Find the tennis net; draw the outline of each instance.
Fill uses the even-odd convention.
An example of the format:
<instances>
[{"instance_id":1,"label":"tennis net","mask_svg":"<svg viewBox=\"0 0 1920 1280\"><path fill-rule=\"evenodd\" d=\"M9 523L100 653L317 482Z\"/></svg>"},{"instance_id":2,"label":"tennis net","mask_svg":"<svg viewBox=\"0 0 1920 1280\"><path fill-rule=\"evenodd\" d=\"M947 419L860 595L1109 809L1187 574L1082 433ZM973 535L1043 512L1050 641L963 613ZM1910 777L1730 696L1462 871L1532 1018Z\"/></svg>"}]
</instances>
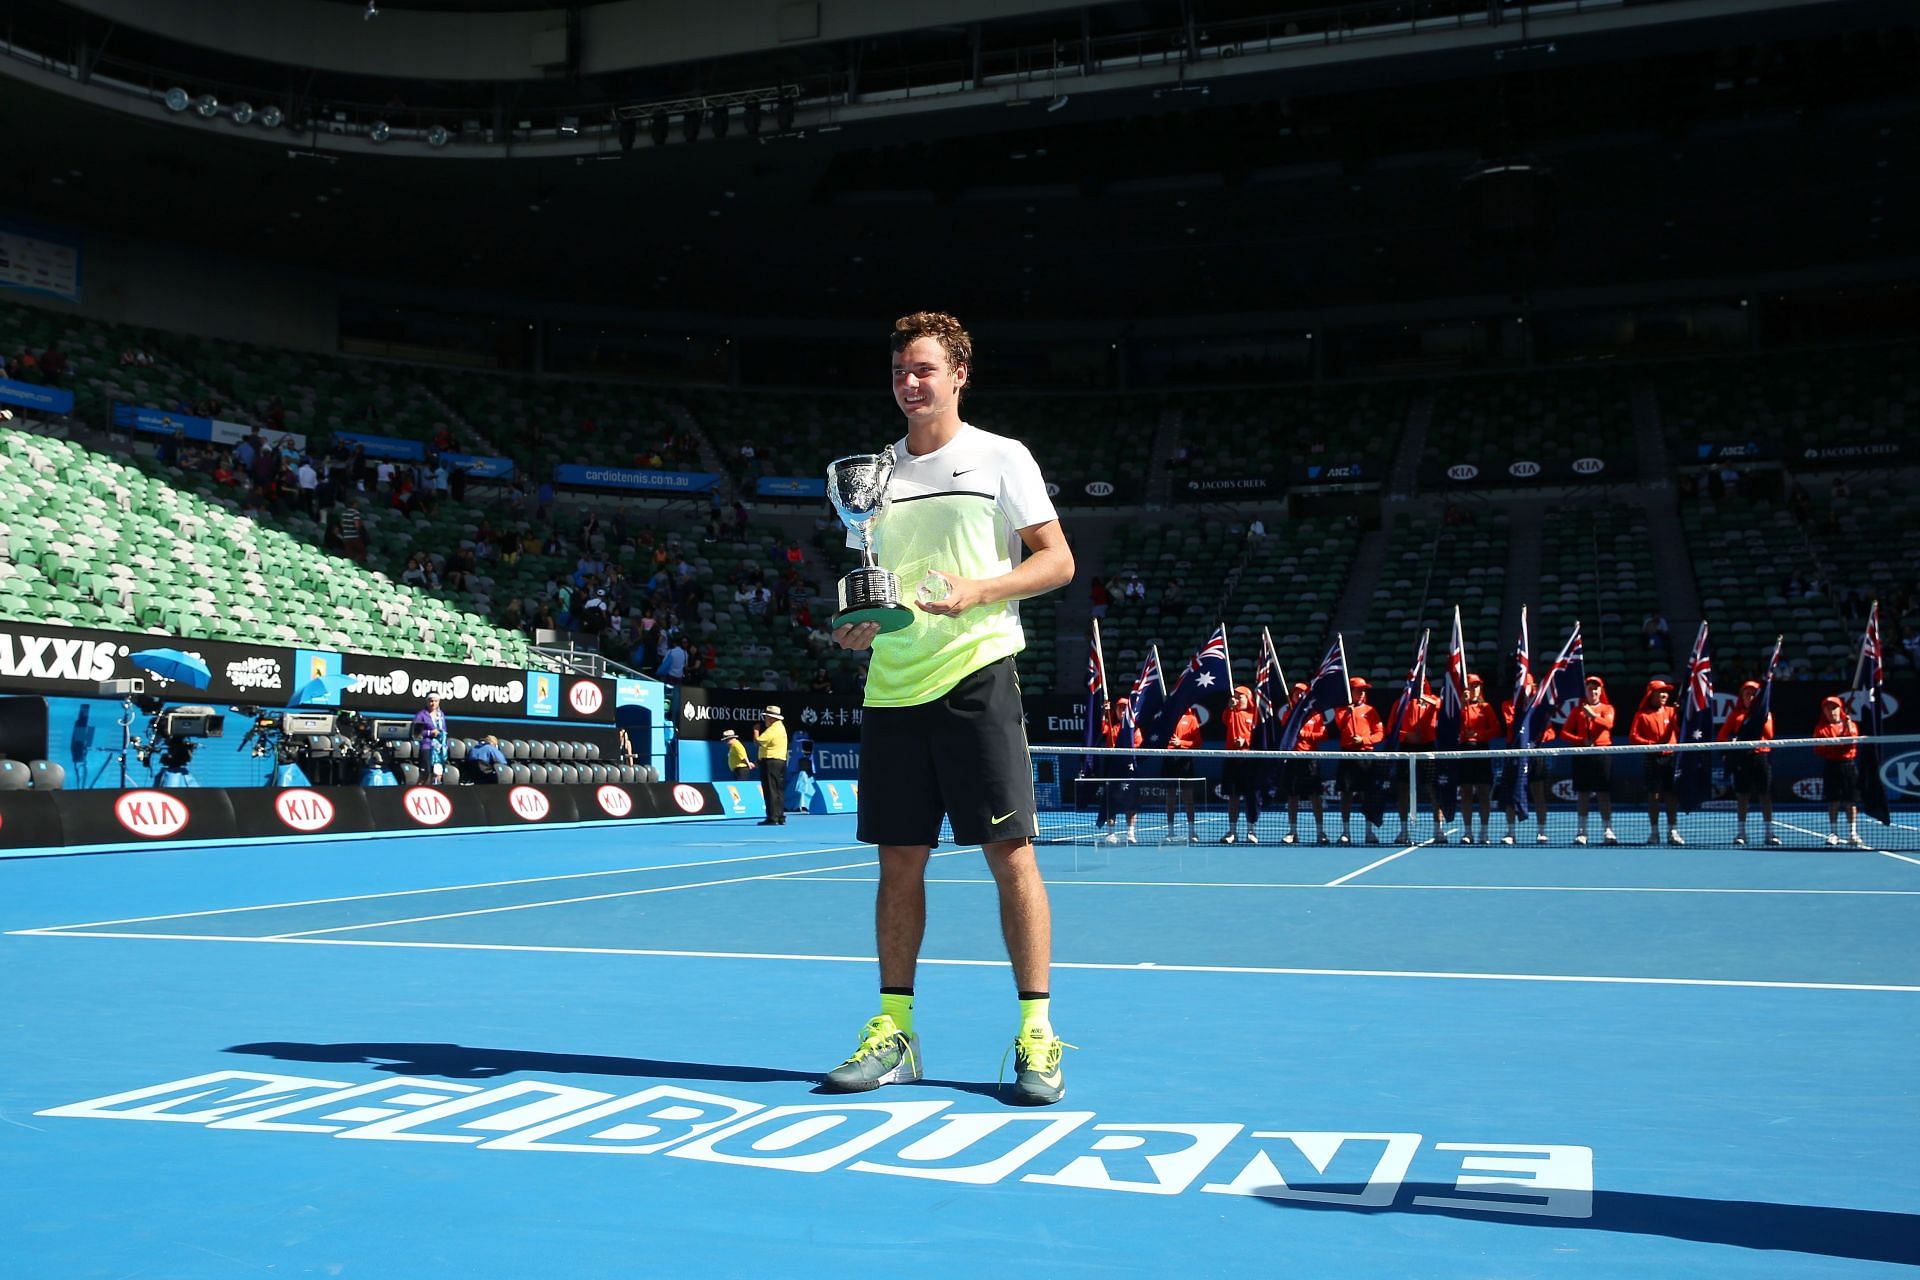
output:
<instances>
[{"instance_id":1,"label":"tennis net","mask_svg":"<svg viewBox=\"0 0 1920 1280\"><path fill-rule=\"evenodd\" d=\"M1180 845L1191 843L1638 845L1870 850L1920 854L1920 734L1855 739L1856 759L1834 761L1815 752L1815 739L1673 745L1431 751L1122 751L1055 746L1032 748L1042 842ZM1817 745L1831 749L1846 743L1824 738Z\"/></svg>"}]
</instances>

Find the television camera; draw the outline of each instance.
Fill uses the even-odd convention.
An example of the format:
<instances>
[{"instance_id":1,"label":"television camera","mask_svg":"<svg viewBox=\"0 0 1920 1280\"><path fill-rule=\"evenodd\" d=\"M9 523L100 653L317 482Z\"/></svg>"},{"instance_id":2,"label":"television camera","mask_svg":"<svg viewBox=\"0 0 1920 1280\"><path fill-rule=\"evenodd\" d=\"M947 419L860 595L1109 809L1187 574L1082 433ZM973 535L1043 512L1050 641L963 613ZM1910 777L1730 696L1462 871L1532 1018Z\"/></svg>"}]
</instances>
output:
<instances>
[{"instance_id":1,"label":"television camera","mask_svg":"<svg viewBox=\"0 0 1920 1280\"><path fill-rule=\"evenodd\" d=\"M189 767L199 740L224 737L225 715L211 706L189 705L167 708L163 699L143 693L128 700L149 717L144 737L130 739L128 745L143 767L153 767L155 756L159 759L157 783L163 786L195 786Z\"/></svg>"}]
</instances>

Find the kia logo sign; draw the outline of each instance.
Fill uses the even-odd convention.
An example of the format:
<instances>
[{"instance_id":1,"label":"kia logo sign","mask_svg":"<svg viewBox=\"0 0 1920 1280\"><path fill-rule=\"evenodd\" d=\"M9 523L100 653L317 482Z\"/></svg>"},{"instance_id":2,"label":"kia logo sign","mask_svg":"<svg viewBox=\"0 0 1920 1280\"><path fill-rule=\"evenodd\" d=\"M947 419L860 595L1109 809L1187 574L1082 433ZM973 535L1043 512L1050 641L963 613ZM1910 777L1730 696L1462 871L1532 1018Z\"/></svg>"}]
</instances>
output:
<instances>
[{"instance_id":1,"label":"kia logo sign","mask_svg":"<svg viewBox=\"0 0 1920 1280\"><path fill-rule=\"evenodd\" d=\"M1510 475L1519 478L1530 478L1538 475L1542 469L1537 462L1526 460L1521 460L1513 463L1508 468Z\"/></svg>"},{"instance_id":2,"label":"kia logo sign","mask_svg":"<svg viewBox=\"0 0 1920 1280\"><path fill-rule=\"evenodd\" d=\"M508 795L509 804L514 813L523 820L531 822L543 821L550 813L550 801L543 792L531 786L519 785L512 788Z\"/></svg>"},{"instance_id":3,"label":"kia logo sign","mask_svg":"<svg viewBox=\"0 0 1920 1280\"><path fill-rule=\"evenodd\" d=\"M1575 474L1588 475L1598 474L1604 470L1606 465L1603 459L1589 456L1576 459L1571 466Z\"/></svg>"},{"instance_id":4,"label":"kia logo sign","mask_svg":"<svg viewBox=\"0 0 1920 1280\"><path fill-rule=\"evenodd\" d=\"M1045 483L1045 489L1049 498L1051 498L1059 496L1060 490L1058 484L1050 481Z\"/></svg>"},{"instance_id":5,"label":"kia logo sign","mask_svg":"<svg viewBox=\"0 0 1920 1280\"><path fill-rule=\"evenodd\" d=\"M1084 486L1084 492L1089 496L1099 498L1111 496L1114 491L1114 487L1111 483L1103 481L1091 481Z\"/></svg>"},{"instance_id":6,"label":"kia logo sign","mask_svg":"<svg viewBox=\"0 0 1920 1280\"><path fill-rule=\"evenodd\" d=\"M695 786L680 784L674 787L671 794L674 802L682 811L691 814L701 812L704 808L704 796Z\"/></svg>"},{"instance_id":7,"label":"kia logo sign","mask_svg":"<svg viewBox=\"0 0 1920 1280\"><path fill-rule=\"evenodd\" d=\"M300 832L316 832L324 829L334 820L335 812L332 802L315 791L295 787L281 792L275 798L274 807L276 814L289 827Z\"/></svg>"},{"instance_id":8,"label":"kia logo sign","mask_svg":"<svg viewBox=\"0 0 1920 1280\"><path fill-rule=\"evenodd\" d=\"M1805 777L1796 780L1792 785L1792 792L1796 798L1807 801L1819 801L1824 799L1824 779L1819 777Z\"/></svg>"},{"instance_id":9,"label":"kia logo sign","mask_svg":"<svg viewBox=\"0 0 1920 1280\"><path fill-rule=\"evenodd\" d=\"M1479 473L1477 466L1463 463L1450 466L1446 473L1449 479L1457 481L1464 481L1476 478Z\"/></svg>"},{"instance_id":10,"label":"kia logo sign","mask_svg":"<svg viewBox=\"0 0 1920 1280\"><path fill-rule=\"evenodd\" d=\"M601 785L596 792L596 801L604 813L613 818L625 818L632 812L633 804L630 794L621 788L613 785Z\"/></svg>"},{"instance_id":11,"label":"kia logo sign","mask_svg":"<svg viewBox=\"0 0 1920 1280\"><path fill-rule=\"evenodd\" d=\"M452 817L452 804L446 795L433 787L415 786L407 790L402 797L403 809L416 822L429 826L439 826Z\"/></svg>"},{"instance_id":12,"label":"kia logo sign","mask_svg":"<svg viewBox=\"0 0 1920 1280\"><path fill-rule=\"evenodd\" d=\"M568 696L569 703L576 712L583 716L592 716L599 711L603 703L603 694L597 683L582 679L571 686Z\"/></svg>"},{"instance_id":13,"label":"kia logo sign","mask_svg":"<svg viewBox=\"0 0 1920 1280\"><path fill-rule=\"evenodd\" d=\"M1881 777L1888 791L1908 796L1920 797L1920 752L1908 752L1884 762L1881 767Z\"/></svg>"},{"instance_id":14,"label":"kia logo sign","mask_svg":"<svg viewBox=\"0 0 1920 1280\"><path fill-rule=\"evenodd\" d=\"M164 838L175 834L185 827L190 813L182 800L163 792L155 790L135 790L122 795L114 802L114 814L122 826L132 834L148 838Z\"/></svg>"}]
</instances>

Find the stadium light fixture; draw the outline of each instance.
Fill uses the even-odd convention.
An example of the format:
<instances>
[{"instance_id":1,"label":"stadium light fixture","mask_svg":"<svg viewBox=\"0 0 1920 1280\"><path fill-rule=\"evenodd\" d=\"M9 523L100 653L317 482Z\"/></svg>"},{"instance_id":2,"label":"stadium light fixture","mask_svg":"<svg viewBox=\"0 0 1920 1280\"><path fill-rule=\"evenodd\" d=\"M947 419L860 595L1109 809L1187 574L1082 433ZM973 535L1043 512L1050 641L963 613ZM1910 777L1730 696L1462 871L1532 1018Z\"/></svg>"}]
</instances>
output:
<instances>
[{"instance_id":1,"label":"stadium light fixture","mask_svg":"<svg viewBox=\"0 0 1920 1280\"><path fill-rule=\"evenodd\" d=\"M163 100L165 105L170 111L177 112L183 111L189 106L191 99L185 89L176 86L167 90Z\"/></svg>"},{"instance_id":2,"label":"stadium light fixture","mask_svg":"<svg viewBox=\"0 0 1920 1280\"><path fill-rule=\"evenodd\" d=\"M275 105L269 105L258 114L258 122L265 128L278 128L283 121L284 117L280 108Z\"/></svg>"},{"instance_id":3,"label":"stadium light fixture","mask_svg":"<svg viewBox=\"0 0 1920 1280\"><path fill-rule=\"evenodd\" d=\"M725 138L729 131L731 120L730 108L724 105L713 107L709 114L710 130L715 138Z\"/></svg>"},{"instance_id":4,"label":"stadium light fixture","mask_svg":"<svg viewBox=\"0 0 1920 1280\"><path fill-rule=\"evenodd\" d=\"M204 118L210 118L217 114L219 107L218 99L213 94L209 93L200 96L195 103L195 111Z\"/></svg>"},{"instance_id":5,"label":"stadium light fixture","mask_svg":"<svg viewBox=\"0 0 1920 1280\"><path fill-rule=\"evenodd\" d=\"M242 126L251 123L255 115L255 110L250 103L243 101L235 104L232 109L232 119L234 124Z\"/></svg>"},{"instance_id":6,"label":"stadium light fixture","mask_svg":"<svg viewBox=\"0 0 1920 1280\"><path fill-rule=\"evenodd\" d=\"M385 143L391 138L391 127L384 119L373 123L369 131L369 136L374 143Z\"/></svg>"},{"instance_id":7,"label":"stadium light fixture","mask_svg":"<svg viewBox=\"0 0 1920 1280\"><path fill-rule=\"evenodd\" d=\"M449 140L448 130L443 125L435 124L428 129L425 136L429 147L440 148L445 146Z\"/></svg>"},{"instance_id":8,"label":"stadium light fixture","mask_svg":"<svg viewBox=\"0 0 1920 1280\"><path fill-rule=\"evenodd\" d=\"M580 130L579 121L576 116L569 115L561 118L558 128L559 135L567 136L579 135Z\"/></svg>"}]
</instances>

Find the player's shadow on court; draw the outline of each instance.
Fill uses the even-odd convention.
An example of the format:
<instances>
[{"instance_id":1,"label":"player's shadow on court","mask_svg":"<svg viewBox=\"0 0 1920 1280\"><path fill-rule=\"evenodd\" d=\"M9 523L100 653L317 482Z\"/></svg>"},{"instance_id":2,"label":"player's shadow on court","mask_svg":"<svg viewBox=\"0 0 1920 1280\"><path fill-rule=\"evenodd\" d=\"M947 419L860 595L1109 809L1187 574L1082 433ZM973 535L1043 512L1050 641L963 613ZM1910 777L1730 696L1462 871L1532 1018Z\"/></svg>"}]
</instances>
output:
<instances>
[{"instance_id":1,"label":"player's shadow on court","mask_svg":"<svg viewBox=\"0 0 1920 1280\"><path fill-rule=\"evenodd\" d=\"M721 1081L739 1083L789 1082L818 1084L823 1072L802 1072L776 1068L464 1046L455 1044L381 1042L320 1044L293 1042L262 1042L230 1046L226 1052L257 1055L292 1062L365 1064L393 1074L458 1080L493 1079L524 1072L540 1075L560 1073L665 1080ZM928 1079L921 1084L990 1097L998 1096L998 1086L992 1083Z\"/></svg>"},{"instance_id":2,"label":"player's shadow on court","mask_svg":"<svg viewBox=\"0 0 1920 1280\"><path fill-rule=\"evenodd\" d=\"M1531 1226L1559 1232L1585 1230L1653 1236L1764 1251L1780 1251L1911 1265L1920 1263L1920 1216L1887 1211L1602 1191L1593 1192L1592 1216L1582 1219L1489 1212L1498 1206L1484 1199L1489 1209L1413 1204L1414 1197L1460 1198L1460 1191L1449 1184L1403 1184L1393 1205L1371 1206L1290 1199L1268 1199L1265 1203L1280 1209L1353 1213L1443 1216L1518 1227ZM1312 1191L1359 1195L1364 1186L1313 1186Z\"/></svg>"}]
</instances>

